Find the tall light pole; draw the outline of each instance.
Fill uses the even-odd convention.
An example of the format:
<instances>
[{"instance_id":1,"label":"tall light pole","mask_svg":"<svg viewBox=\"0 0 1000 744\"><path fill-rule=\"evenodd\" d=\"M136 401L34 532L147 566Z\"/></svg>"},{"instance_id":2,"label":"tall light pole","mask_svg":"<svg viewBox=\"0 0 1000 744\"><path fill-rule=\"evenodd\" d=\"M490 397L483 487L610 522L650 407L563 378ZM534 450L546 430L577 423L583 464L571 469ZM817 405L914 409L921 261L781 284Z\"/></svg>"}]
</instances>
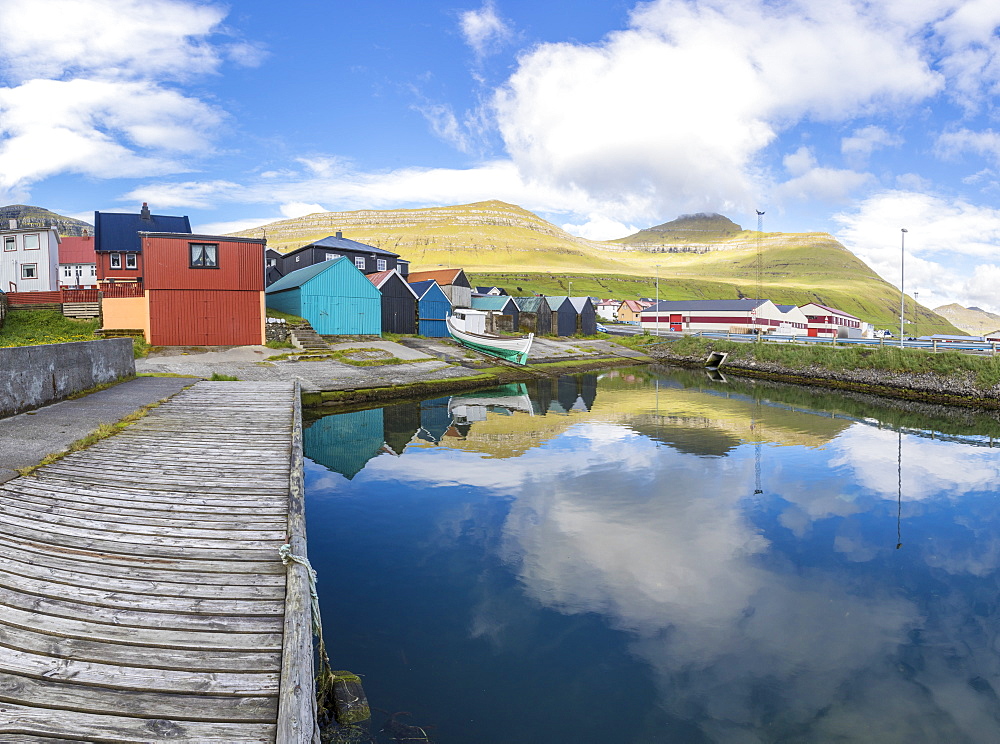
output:
<instances>
[{"instance_id":1,"label":"tall light pole","mask_svg":"<svg viewBox=\"0 0 1000 744\"><path fill-rule=\"evenodd\" d=\"M900 348L903 348L904 342L903 330L905 313L904 271L905 257L905 236L908 231L906 228L901 228L901 283L900 287L901 291L900 330Z\"/></svg>"},{"instance_id":2,"label":"tall light pole","mask_svg":"<svg viewBox=\"0 0 1000 744\"><path fill-rule=\"evenodd\" d=\"M912 321L914 328L913 333L915 337L919 338L918 324L918 313L919 301L918 303L919 292L915 290L913 293L914 295L914 302L915 306L914 311L914 321Z\"/></svg>"},{"instance_id":3,"label":"tall light pole","mask_svg":"<svg viewBox=\"0 0 1000 744\"><path fill-rule=\"evenodd\" d=\"M568 296L572 297L572 281L569 281L568 286Z\"/></svg>"},{"instance_id":4,"label":"tall light pole","mask_svg":"<svg viewBox=\"0 0 1000 744\"><path fill-rule=\"evenodd\" d=\"M660 322L660 310L658 306L659 302L659 279L658 272L660 265L656 263L655 267L656 271L656 318L655 335L659 336Z\"/></svg>"}]
</instances>

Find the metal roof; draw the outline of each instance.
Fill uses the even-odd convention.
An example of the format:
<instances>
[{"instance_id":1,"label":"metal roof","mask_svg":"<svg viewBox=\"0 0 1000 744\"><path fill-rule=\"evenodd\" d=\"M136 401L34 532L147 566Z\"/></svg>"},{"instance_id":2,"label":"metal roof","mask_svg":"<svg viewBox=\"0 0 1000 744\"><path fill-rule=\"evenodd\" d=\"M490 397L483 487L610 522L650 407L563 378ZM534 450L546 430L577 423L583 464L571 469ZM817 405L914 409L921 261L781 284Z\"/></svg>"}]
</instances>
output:
<instances>
[{"instance_id":1,"label":"metal roof","mask_svg":"<svg viewBox=\"0 0 1000 744\"><path fill-rule=\"evenodd\" d=\"M822 303L811 302L799 307L805 307L809 305L812 305L828 311L834 314L854 319L858 319L857 317L852 315L849 313L821 304Z\"/></svg>"},{"instance_id":2,"label":"metal roof","mask_svg":"<svg viewBox=\"0 0 1000 744\"><path fill-rule=\"evenodd\" d=\"M660 312L672 310L676 312L691 311L733 311L742 312L754 309L770 301L768 300L740 299L738 300L675 300L671 301L665 300L643 309L643 312Z\"/></svg>"},{"instance_id":3,"label":"metal roof","mask_svg":"<svg viewBox=\"0 0 1000 744\"><path fill-rule=\"evenodd\" d=\"M522 312L531 312L536 313L541 309L540 306L545 302L545 298L538 296L532 296L530 297L513 297L515 303ZM550 310L546 302L545 310Z\"/></svg>"},{"instance_id":4,"label":"metal roof","mask_svg":"<svg viewBox=\"0 0 1000 744\"><path fill-rule=\"evenodd\" d=\"M96 263L95 242L91 236L65 236L61 238L58 252L60 264L83 264Z\"/></svg>"},{"instance_id":5,"label":"metal roof","mask_svg":"<svg viewBox=\"0 0 1000 744\"><path fill-rule=\"evenodd\" d=\"M329 236L320 240L314 242L295 250L289 252L283 255L289 256L311 247L318 247L344 250L398 257L398 254L379 248L341 237Z\"/></svg>"},{"instance_id":6,"label":"metal roof","mask_svg":"<svg viewBox=\"0 0 1000 744\"><path fill-rule=\"evenodd\" d=\"M460 268L457 269L449 268L447 269L432 270L415 272L410 272L407 280L411 283L426 280L434 280L440 285L450 285L454 283L459 274L464 270Z\"/></svg>"},{"instance_id":7,"label":"metal roof","mask_svg":"<svg viewBox=\"0 0 1000 744\"><path fill-rule=\"evenodd\" d=\"M342 256L338 257L338 258L318 263L293 271L282 277L266 288L266 293L271 293L301 286L308 281L340 261L345 260L353 267L353 263Z\"/></svg>"},{"instance_id":8,"label":"metal roof","mask_svg":"<svg viewBox=\"0 0 1000 744\"><path fill-rule=\"evenodd\" d=\"M427 292L430 291L433 286L438 286L436 281L432 280L424 280L422 281L408 283L419 299L422 299Z\"/></svg>"},{"instance_id":9,"label":"metal roof","mask_svg":"<svg viewBox=\"0 0 1000 744\"><path fill-rule=\"evenodd\" d=\"M192 232L188 216L149 215L145 220L140 214L111 213L95 211L95 229L94 234L95 250L101 252L118 251L141 252L140 232L161 233L177 233L188 234Z\"/></svg>"},{"instance_id":10,"label":"metal roof","mask_svg":"<svg viewBox=\"0 0 1000 744\"><path fill-rule=\"evenodd\" d=\"M405 279L394 270L383 270L385 271L375 272L365 275L374 286L380 290L382 287L394 274L400 277L402 283L411 293L415 299L419 299L419 296Z\"/></svg>"},{"instance_id":11,"label":"metal roof","mask_svg":"<svg viewBox=\"0 0 1000 744\"><path fill-rule=\"evenodd\" d=\"M483 297L473 297L471 301L472 307L479 310L488 310L499 311L505 309L508 304L514 301L510 296L485 296ZM516 303L513 304L517 307Z\"/></svg>"},{"instance_id":12,"label":"metal roof","mask_svg":"<svg viewBox=\"0 0 1000 744\"><path fill-rule=\"evenodd\" d=\"M569 299L574 308L578 313L582 312L584 307L588 304L593 305L589 297L570 297Z\"/></svg>"}]
</instances>

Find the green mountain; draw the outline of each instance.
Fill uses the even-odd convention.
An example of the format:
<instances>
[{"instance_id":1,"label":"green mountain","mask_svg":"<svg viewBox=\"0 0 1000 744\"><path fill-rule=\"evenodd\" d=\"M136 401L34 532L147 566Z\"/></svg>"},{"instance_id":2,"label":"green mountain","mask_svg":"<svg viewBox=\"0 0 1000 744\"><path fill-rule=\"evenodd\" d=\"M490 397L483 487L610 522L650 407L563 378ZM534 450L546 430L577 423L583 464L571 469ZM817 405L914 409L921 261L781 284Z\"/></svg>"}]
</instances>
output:
<instances>
[{"instance_id":1,"label":"green mountain","mask_svg":"<svg viewBox=\"0 0 1000 744\"><path fill-rule=\"evenodd\" d=\"M559 295L571 294L633 299L658 295L662 299L727 299L757 295L755 267L758 241L763 252L761 295L783 304L802 304L815 301L842 309L882 328L898 327L899 292L827 233L766 233L760 236L718 215L691 215L640 233L692 238L675 244L637 245L622 241L591 241L572 235L523 208L496 200L449 207L317 213L235 233L242 236L266 237L271 248L287 251L341 231L344 237L395 252L411 262L412 271L449 266L463 267L476 284L505 286L512 294L529 294L533 291ZM958 330L945 319L907 299L906 317L922 333L954 333Z\"/></svg>"},{"instance_id":2,"label":"green mountain","mask_svg":"<svg viewBox=\"0 0 1000 744\"><path fill-rule=\"evenodd\" d=\"M668 252L677 245L684 246L688 244L710 244L733 238L744 232L740 225L719 214L698 213L698 214L683 215L669 222L642 230L632 235L613 241L619 243L635 247L658 248L666 247Z\"/></svg>"},{"instance_id":3,"label":"green mountain","mask_svg":"<svg viewBox=\"0 0 1000 744\"><path fill-rule=\"evenodd\" d=\"M9 219L17 219L19 227L35 227L44 228L55 227L60 236L78 236L83 234L85 230L93 236L94 227L86 222L61 215L40 207L19 204L0 207L0 224L6 227Z\"/></svg>"}]
</instances>

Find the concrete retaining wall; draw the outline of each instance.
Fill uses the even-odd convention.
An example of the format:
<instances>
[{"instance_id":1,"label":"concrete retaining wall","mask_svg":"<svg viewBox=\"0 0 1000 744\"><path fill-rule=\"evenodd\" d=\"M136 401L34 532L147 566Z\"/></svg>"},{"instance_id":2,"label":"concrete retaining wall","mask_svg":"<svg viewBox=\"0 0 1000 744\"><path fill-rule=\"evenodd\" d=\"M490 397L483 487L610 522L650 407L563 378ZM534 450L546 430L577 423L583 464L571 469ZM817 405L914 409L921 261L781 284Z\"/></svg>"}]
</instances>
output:
<instances>
[{"instance_id":1,"label":"concrete retaining wall","mask_svg":"<svg viewBox=\"0 0 1000 744\"><path fill-rule=\"evenodd\" d=\"M103 340L8 348L0 348L0 417L9 416L66 398L72 394L103 383L113 382L121 377L135 375L135 367L132 340L127 337Z\"/></svg>"}]
</instances>

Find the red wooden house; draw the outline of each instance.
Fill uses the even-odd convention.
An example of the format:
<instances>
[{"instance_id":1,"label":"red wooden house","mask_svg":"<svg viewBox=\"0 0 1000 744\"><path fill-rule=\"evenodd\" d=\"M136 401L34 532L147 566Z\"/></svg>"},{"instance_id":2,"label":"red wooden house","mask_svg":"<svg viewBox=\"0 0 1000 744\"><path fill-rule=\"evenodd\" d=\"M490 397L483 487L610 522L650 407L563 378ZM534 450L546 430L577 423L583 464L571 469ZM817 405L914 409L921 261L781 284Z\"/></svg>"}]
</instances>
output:
<instances>
[{"instance_id":1,"label":"red wooden house","mask_svg":"<svg viewBox=\"0 0 1000 744\"><path fill-rule=\"evenodd\" d=\"M252 345L264 343L264 239L172 233L139 233L141 249L136 256L137 275L142 280L126 285L102 283L105 328L142 329L148 342L158 346Z\"/></svg>"}]
</instances>

